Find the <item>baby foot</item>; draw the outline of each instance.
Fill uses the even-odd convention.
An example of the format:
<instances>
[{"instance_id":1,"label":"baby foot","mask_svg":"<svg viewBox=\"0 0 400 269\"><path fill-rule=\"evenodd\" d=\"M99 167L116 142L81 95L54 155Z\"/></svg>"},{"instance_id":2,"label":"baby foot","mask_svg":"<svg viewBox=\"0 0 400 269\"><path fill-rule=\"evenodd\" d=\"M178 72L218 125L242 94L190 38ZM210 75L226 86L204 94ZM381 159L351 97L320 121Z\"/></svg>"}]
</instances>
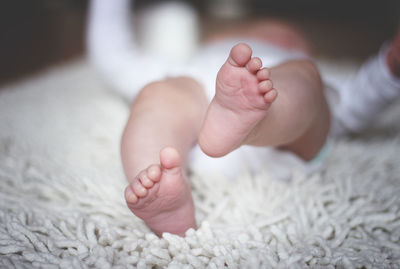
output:
<instances>
[{"instance_id":1,"label":"baby foot","mask_svg":"<svg viewBox=\"0 0 400 269\"><path fill-rule=\"evenodd\" d=\"M140 172L125 190L125 198L128 206L133 213L144 221L150 228L154 232L160 237L163 232L167 232L184 236L185 232L190 228L196 228L194 216L194 209L190 185L187 179L183 176L180 156L175 148L167 147L160 152L160 165L155 164Z\"/></svg>"},{"instance_id":2,"label":"baby foot","mask_svg":"<svg viewBox=\"0 0 400 269\"><path fill-rule=\"evenodd\" d=\"M252 58L252 50L247 44L239 44L233 47L227 60L218 72L216 84L216 93L208 109L202 129L199 136L199 145L206 154L215 157L220 157L227 154L241 145L244 140L261 119L266 115L268 109L277 96L277 92L273 87L272 82L269 78L269 69L262 68L262 63L260 59L256 57Z\"/></svg>"}]
</instances>

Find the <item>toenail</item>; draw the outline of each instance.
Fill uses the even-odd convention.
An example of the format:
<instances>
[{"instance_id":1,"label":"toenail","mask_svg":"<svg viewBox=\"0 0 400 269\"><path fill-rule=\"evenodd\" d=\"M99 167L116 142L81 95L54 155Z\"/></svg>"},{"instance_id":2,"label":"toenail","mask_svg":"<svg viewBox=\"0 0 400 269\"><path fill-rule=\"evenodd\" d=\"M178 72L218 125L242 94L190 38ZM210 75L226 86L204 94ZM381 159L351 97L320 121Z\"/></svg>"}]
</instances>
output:
<instances>
[{"instance_id":1,"label":"toenail","mask_svg":"<svg viewBox=\"0 0 400 269\"><path fill-rule=\"evenodd\" d=\"M261 60L257 58L253 58L248 64L247 67L251 72L255 72L260 69L262 65Z\"/></svg>"},{"instance_id":2,"label":"toenail","mask_svg":"<svg viewBox=\"0 0 400 269\"><path fill-rule=\"evenodd\" d=\"M256 65L259 69L261 67L262 63L260 59L258 58L254 58L253 62L254 60L253 64L254 62L255 67Z\"/></svg>"}]
</instances>

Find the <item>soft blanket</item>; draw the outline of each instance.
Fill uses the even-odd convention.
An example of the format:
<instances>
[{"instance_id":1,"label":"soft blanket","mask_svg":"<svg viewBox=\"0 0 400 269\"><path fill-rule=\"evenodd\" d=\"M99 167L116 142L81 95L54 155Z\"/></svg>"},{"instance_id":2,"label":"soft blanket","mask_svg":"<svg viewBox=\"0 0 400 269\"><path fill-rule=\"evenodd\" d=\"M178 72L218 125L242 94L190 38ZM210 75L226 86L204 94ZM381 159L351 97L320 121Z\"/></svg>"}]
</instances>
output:
<instances>
[{"instance_id":1,"label":"soft blanket","mask_svg":"<svg viewBox=\"0 0 400 269\"><path fill-rule=\"evenodd\" d=\"M295 173L289 182L279 181L266 171L255 175L243 173L235 180L215 173L191 175L199 230L189 230L184 239L167 233L158 238L137 218L126 207L123 196L125 181L119 157L119 139L130 109L128 104L105 86L83 59L52 69L20 82L5 86L0 91L0 268L308 268L400 268L400 104L396 104L379 119L376 126L365 135L340 139L334 142L325 170L310 176ZM339 64L321 66L333 73L346 73L351 66L341 63L344 67Z\"/></svg>"}]
</instances>

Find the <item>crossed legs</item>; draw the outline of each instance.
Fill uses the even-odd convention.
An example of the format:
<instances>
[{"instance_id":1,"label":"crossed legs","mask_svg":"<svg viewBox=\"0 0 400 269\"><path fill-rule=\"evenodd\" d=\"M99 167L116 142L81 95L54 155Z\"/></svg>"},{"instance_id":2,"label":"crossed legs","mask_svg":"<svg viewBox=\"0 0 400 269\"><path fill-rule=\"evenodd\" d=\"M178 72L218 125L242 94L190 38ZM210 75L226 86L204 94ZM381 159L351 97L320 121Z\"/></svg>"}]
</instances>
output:
<instances>
[{"instance_id":1,"label":"crossed legs","mask_svg":"<svg viewBox=\"0 0 400 269\"><path fill-rule=\"evenodd\" d=\"M232 49L229 57L218 73L215 96L209 105L201 87L195 80L185 77L175 78L153 83L145 87L132 105L131 116L126 126L122 140L122 156L124 168L129 184L125 191L125 196L128 206L137 217L141 218L159 237L165 231L183 236L187 229L196 227L190 184L186 176L187 156L197 141L205 153L216 157L225 155L244 144L281 147L294 152L306 160L313 158L324 144L329 128L329 111L323 95L319 74L313 63L307 60L290 61L269 69L263 68L261 60L252 56L251 48L244 44L238 44Z\"/></svg>"}]
</instances>

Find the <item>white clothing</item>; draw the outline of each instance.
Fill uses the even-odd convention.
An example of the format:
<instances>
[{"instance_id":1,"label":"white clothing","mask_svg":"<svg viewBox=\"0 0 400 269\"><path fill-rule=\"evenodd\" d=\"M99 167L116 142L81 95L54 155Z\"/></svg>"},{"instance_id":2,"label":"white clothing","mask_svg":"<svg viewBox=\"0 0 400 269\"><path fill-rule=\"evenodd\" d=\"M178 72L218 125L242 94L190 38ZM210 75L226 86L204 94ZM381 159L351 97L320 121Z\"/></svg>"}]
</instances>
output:
<instances>
[{"instance_id":1,"label":"white clothing","mask_svg":"<svg viewBox=\"0 0 400 269\"><path fill-rule=\"evenodd\" d=\"M132 17L130 10L131 0L91 0L88 27L88 51L90 60L112 87L130 100L134 98L141 88L150 82L176 76L190 76L202 84L210 101L214 95L216 75L219 69L226 60L232 47L243 40L233 39L210 44L198 49L195 55L186 61L171 59L156 52L156 56L140 50L133 34ZM373 59L362 67L356 78L339 92L340 99L330 98L333 92L326 87L327 97L334 115L332 132L336 134L344 133L350 130L356 131L366 124L371 115L378 112L393 98L399 96L400 82L391 76L382 60L383 51L380 56ZM255 172L266 169L279 178L288 178L293 171L297 170L311 172L319 169L323 164L323 160L310 163L302 161L293 154L276 150L271 148L261 148L249 146L243 146L224 157L216 159L208 157L197 146L190 157L193 170L203 173L218 170L228 176L235 176L242 170L249 170ZM307 58L303 54L297 51L284 49L255 40L245 40L252 47L254 55L261 58L264 65L271 67L289 59ZM174 22L175 28L171 31L178 27L195 27L197 23ZM172 17L178 19L188 17L188 9L181 9L183 15L176 14ZM375 90L383 86L382 94ZM191 32L184 28L186 35ZM191 30L196 35L197 29ZM195 40L195 36L188 39ZM176 38L180 36L171 34Z\"/></svg>"},{"instance_id":2,"label":"white clothing","mask_svg":"<svg viewBox=\"0 0 400 269\"><path fill-rule=\"evenodd\" d=\"M132 34L131 16L129 12L130 0L95 0L91 1L88 29L88 50L90 59L94 65L112 87L130 100L134 98L141 88L150 82L176 76L190 76L202 84L210 101L214 95L216 74L227 58L232 47L243 40L233 39L212 43L198 49L194 57L184 62L166 58L160 55L148 54L138 48L138 44ZM190 155L190 162L192 170L199 173L218 172L230 177L235 177L243 171L258 172L266 169L275 176L281 178L289 178L292 172L298 170L310 172L321 166L322 162L310 165L300 159L293 154L276 150L271 148L264 148L249 146L244 146L221 158L212 158L205 155L197 145ZM282 49L256 40L245 40L253 48L253 54L260 58L265 66L273 66L290 59L307 57L298 51Z\"/></svg>"},{"instance_id":3,"label":"white clothing","mask_svg":"<svg viewBox=\"0 0 400 269\"><path fill-rule=\"evenodd\" d=\"M87 42L89 57L93 64L113 88L131 100L148 83L170 77L187 75L195 79L203 85L210 100L214 95L216 74L229 55L230 49L236 44L244 41L237 39L225 40L221 42L217 42L198 48L193 56L185 61L181 59L176 60L156 51L151 52L139 48L138 42L133 34L132 17L129 0L92 0L90 8ZM297 51L286 50L255 40L244 40L253 48L253 54L261 58L265 66L272 66L289 59L307 57ZM192 28L196 26L195 22L190 24ZM196 33L197 29L193 28L192 32ZM183 14L189 10L182 10Z\"/></svg>"},{"instance_id":4,"label":"white clothing","mask_svg":"<svg viewBox=\"0 0 400 269\"><path fill-rule=\"evenodd\" d=\"M396 99L400 97L400 78L395 77L389 69L386 63L386 57L388 50L388 46L383 45L378 55L370 58L367 62L363 64L354 78L341 88L339 88L340 100L337 107L333 111L334 114L335 134L339 135L351 132L359 132L371 125L375 117Z\"/></svg>"}]
</instances>

